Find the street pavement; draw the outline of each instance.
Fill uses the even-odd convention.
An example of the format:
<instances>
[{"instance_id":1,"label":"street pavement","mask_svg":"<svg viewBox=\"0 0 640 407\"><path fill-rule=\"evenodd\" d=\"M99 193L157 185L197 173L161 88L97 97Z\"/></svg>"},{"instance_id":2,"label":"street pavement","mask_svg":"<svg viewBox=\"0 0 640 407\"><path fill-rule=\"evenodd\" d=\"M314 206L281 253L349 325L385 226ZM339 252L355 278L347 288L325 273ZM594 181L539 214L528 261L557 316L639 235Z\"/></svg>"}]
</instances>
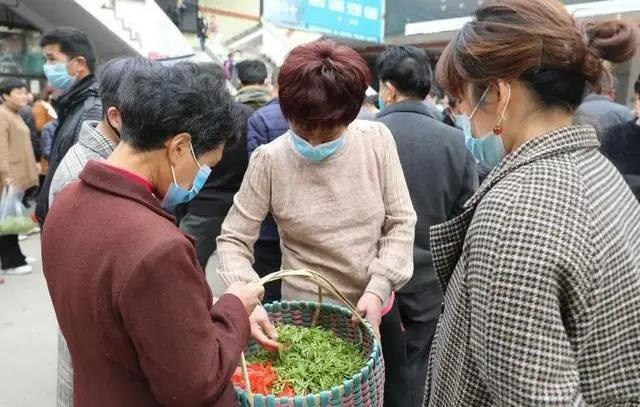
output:
<instances>
[{"instance_id":1,"label":"street pavement","mask_svg":"<svg viewBox=\"0 0 640 407\"><path fill-rule=\"evenodd\" d=\"M40 234L34 234L20 244L24 254L38 259L37 263L33 265L34 273L22 276L4 276L5 282L0 285L0 407L54 407L56 403L57 335L57 323L42 270L40 251ZM221 295L221 285L216 276L217 256L212 256L207 267L207 275L215 295Z\"/></svg>"},{"instance_id":2,"label":"street pavement","mask_svg":"<svg viewBox=\"0 0 640 407\"><path fill-rule=\"evenodd\" d=\"M24 254L37 258L38 262L33 265L34 273L21 276L4 276L5 282L0 285L0 407L54 407L56 403L57 324L43 274L40 258L40 234L34 234L20 244Z\"/></svg>"}]
</instances>

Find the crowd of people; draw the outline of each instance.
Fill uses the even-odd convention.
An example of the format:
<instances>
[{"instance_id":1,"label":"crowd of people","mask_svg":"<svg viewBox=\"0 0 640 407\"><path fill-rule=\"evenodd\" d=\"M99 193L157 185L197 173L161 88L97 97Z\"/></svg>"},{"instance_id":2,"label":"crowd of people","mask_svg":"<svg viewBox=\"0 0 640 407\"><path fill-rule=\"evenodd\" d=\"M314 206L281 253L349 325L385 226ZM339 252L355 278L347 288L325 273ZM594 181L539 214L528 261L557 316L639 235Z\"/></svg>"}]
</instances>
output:
<instances>
[{"instance_id":1,"label":"crowd of people","mask_svg":"<svg viewBox=\"0 0 640 407\"><path fill-rule=\"evenodd\" d=\"M484 3L456 35L437 62L435 76L427 52L413 46L389 46L376 60L377 97L364 97L373 78L365 61L351 48L324 40L295 47L272 75L261 60L245 60L233 64L241 88L233 97L228 88L229 69L216 64L181 62L170 65L140 57L120 57L98 66L89 38L77 29L60 26L41 38L50 89L29 109L26 84L13 79L0 82L0 183L37 192L36 216L41 226L43 269L59 325L58 406L234 406L235 395L230 379L251 336L268 351L280 349L277 332L261 304L281 300L316 300L316 288L297 276L263 287L256 280L281 269L311 269L327 277L370 323L380 338L385 362L384 406L533 406L632 405L640 399L640 159L640 78L635 87L636 111L614 102L616 82L612 64L631 60L640 45L637 28L620 20L579 25L558 0L504 0ZM0 257L5 274L22 274L32 271L15 235L0 236ZM223 295L214 299L204 269L221 277ZM324 301L338 301L325 293Z\"/></svg>"}]
</instances>

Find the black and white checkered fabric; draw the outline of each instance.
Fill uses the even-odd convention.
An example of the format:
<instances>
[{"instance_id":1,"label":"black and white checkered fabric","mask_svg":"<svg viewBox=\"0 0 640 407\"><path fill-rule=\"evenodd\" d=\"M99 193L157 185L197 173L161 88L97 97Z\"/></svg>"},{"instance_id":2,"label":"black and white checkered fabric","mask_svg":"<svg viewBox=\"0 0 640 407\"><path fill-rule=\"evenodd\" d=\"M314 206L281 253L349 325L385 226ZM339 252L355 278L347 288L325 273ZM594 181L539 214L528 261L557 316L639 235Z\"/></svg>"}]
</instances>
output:
<instances>
[{"instance_id":1,"label":"black and white checkered fabric","mask_svg":"<svg viewBox=\"0 0 640 407\"><path fill-rule=\"evenodd\" d=\"M640 406L640 206L618 172L598 151L599 145L594 128L574 126L557 130L527 143L503 160L466 205L467 211L460 217L431 229L431 243L436 270L445 294L444 307L433 346L424 405L436 407L471 406Z\"/></svg>"}]
</instances>

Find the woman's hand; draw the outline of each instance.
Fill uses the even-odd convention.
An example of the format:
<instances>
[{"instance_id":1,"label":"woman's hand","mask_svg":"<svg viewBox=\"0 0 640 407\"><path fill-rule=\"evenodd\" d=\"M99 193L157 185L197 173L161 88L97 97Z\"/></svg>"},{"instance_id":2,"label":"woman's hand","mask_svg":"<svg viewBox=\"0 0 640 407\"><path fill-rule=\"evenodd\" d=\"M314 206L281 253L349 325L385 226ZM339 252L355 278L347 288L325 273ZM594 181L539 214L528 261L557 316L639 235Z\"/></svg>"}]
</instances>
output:
<instances>
[{"instance_id":1,"label":"woman's hand","mask_svg":"<svg viewBox=\"0 0 640 407\"><path fill-rule=\"evenodd\" d=\"M372 325L374 330L379 337L379 327L381 322L382 314L383 303L380 297L375 294L369 292L365 292L358 302L357 306L357 310L361 316L365 317Z\"/></svg>"},{"instance_id":2,"label":"woman's hand","mask_svg":"<svg viewBox=\"0 0 640 407\"><path fill-rule=\"evenodd\" d=\"M260 303L260 301L264 294L264 287L256 282L249 283L239 282L235 282L229 286L225 292L225 294L231 294L240 299L245 308L247 315L252 315L252 313Z\"/></svg>"},{"instance_id":3,"label":"woman's hand","mask_svg":"<svg viewBox=\"0 0 640 407\"><path fill-rule=\"evenodd\" d=\"M260 305L258 305L250 316L251 332L252 336L260 346L268 350L274 351L280 348L282 345L277 342L277 332L275 326L270 321L266 310Z\"/></svg>"}]
</instances>

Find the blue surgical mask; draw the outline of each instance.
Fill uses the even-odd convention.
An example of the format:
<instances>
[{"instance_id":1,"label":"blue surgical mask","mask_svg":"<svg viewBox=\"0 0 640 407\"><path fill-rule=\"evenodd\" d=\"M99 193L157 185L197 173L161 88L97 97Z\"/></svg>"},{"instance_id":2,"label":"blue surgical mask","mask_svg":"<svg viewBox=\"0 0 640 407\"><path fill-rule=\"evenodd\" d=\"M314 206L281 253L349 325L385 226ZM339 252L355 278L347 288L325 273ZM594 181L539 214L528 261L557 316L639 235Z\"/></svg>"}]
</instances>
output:
<instances>
[{"instance_id":1,"label":"blue surgical mask","mask_svg":"<svg viewBox=\"0 0 640 407\"><path fill-rule=\"evenodd\" d=\"M69 90L73 85L75 83L75 79L68 74L67 67L67 63L59 63L55 64L45 64L43 68L46 76L51 85L56 88L65 91Z\"/></svg>"},{"instance_id":2,"label":"blue surgical mask","mask_svg":"<svg viewBox=\"0 0 640 407\"><path fill-rule=\"evenodd\" d=\"M386 106L385 103L382 98L380 93L378 93L378 106L380 111L382 111L385 107Z\"/></svg>"},{"instance_id":3,"label":"blue surgical mask","mask_svg":"<svg viewBox=\"0 0 640 407\"><path fill-rule=\"evenodd\" d=\"M470 118L465 114L456 117L456 126L459 126L463 130L465 138L465 144L467 148L478 161L492 168L496 166L501 161L505 154L503 143L501 137L495 134L491 133L481 138L475 138L472 136L471 123Z\"/></svg>"},{"instance_id":4,"label":"blue surgical mask","mask_svg":"<svg viewBox=\"0 0 640 407\"><path fill-rule=\"evenodd\" d=\"M344 135L333 141L321 144L315 147L313 146L305 140L296 135L293 131L290 131L290 138L293 146L302 156L311 161L316 162L321 162L336 152L344 145L345 139Z\"/></svg>"},{"instance_id":5,"label":"blue surgical mask","mask_svg":"<svg viewBox=\"0 0 640 407\"><path fill-rule=\"evenodd\" d=\"M462 129L465 137L465 144L467 148L478 161L492 168L499 164L506 154L503 142L501 136L496 134L492 131L481 137L477 138L473 138L471 120L479 108L485 97L489 89L487 88L474 109L470 117L465 114L455 116L456 126ZM499 121L501 122L509 102L510 98L510 85L507 103Z\"/></svg>"},{"instance_id":6,"label":"blue surgical mask","mask_svg":"<svg viewBox=\"0 0 640 407\"><path fill-rule=\"evenodd\" d=\"M162 207L168 211L173 212L177 205L188 202L194 198L200 191L206 182L211 172L211 167L200 165L195 155L192 145L191 146L191 152L194 159L199 168L199 169L195 177L190 190L188 190L178 185L177 183L173 166L171 168L174 181L170 185L166 194L162 202Z\"/></svg>"}]
</instances>

